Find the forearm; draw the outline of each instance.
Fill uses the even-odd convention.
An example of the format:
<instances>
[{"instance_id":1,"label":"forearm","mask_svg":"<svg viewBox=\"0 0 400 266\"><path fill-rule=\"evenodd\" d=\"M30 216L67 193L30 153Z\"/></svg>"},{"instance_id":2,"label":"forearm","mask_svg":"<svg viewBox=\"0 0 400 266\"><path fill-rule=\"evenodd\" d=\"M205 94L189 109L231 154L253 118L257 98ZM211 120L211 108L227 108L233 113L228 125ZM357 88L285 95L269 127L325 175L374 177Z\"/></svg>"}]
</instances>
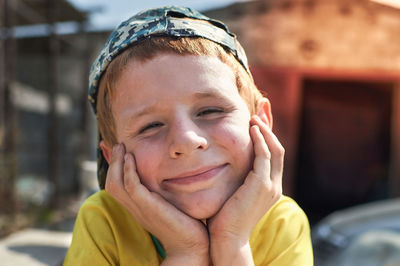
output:
<instances>
[{"instance_id":1,"label":"forearm","mask_svg":"<svg viewBox=\"0 0 400 266\"><path fill-rule=\"evenodd\" d=\"M232 266L238 265L242 266L249 265L254 265L252 254L249 242L247 241L240 243L241 242L229 241L220 242L216 241L211 241L211 247L210 251L211 259L214 265L219 265L223 266L227 265Z\"/></svg>"}]
</instances>

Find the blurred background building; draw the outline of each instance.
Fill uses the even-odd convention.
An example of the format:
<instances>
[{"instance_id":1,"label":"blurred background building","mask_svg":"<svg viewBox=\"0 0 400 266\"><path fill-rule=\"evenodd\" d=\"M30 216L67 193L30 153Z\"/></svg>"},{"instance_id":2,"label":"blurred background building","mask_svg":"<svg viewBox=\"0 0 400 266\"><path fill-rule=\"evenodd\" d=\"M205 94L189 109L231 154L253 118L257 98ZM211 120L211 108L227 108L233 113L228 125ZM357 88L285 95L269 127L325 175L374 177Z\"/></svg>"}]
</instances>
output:
<instances>
[{"instance_id":1,"label":"blurred background building","mask_svg":"<svg viewBox=\"0 0 400 266\"><path fill-rule=\"evenodd\" d=\"M95 150L87 140L92 131L87 114L87 99L86 92L90 50L84 29L87 18L87 14L74 8L69 2L62 0L53 1L35 0L0 0L1 41L0 46L0 207L1 218L0 223L0 232L8 231L7 226L13 226L20 219L8 219L3 217L14 217L20 213L26 213L37 208L55 208L61 206L71 194L75 194L78 189L78 175L80 168L80 162L89 158L94 159Z\"/></svg>"},{"instance_id":2,"label":"blurred background building","mask_svg":"<svg viewBox=\"0 0 400 266\"><path fill-rule=\"evenodd\" d=\"M400 11L398 7L366 0L261 0L231 5L230 7L205 12L210 16L225 21L238 36L247 53L256 83L271 100L274 118L274 130L281 140L286 150L284 178L284 192L293 196L304 209L313 223L335 210L375 200L400 196L400 190L400 116Z\"/></svg>"},{"instance_id":3,"label":"blurred background building","mask_svg":"<svg viewBox=\"0 0 400 266\"><path fill-rule=\"evenodd\" d=\"M400 196L400 96L399 92L400 74L400 8L368 0L258 0L240 2L220 8L204 10L206 15L226 22L231 30L236 33L247 53L256 83L271 100L274 117L274 130L286 149L284 180L284 192L294 197L305 210L313 223L335 210L375 200ZM86 98L88 72L91 63L103 45L110 32L110 28L91 30L87 23L90 14L65 0L0 0L0 205L0 214L12 216L33 206L61 207L66 199L80 191L80 175L83 161L94 161L96 156L96 135L95 122Z\"/></svg>"}]
</instances>

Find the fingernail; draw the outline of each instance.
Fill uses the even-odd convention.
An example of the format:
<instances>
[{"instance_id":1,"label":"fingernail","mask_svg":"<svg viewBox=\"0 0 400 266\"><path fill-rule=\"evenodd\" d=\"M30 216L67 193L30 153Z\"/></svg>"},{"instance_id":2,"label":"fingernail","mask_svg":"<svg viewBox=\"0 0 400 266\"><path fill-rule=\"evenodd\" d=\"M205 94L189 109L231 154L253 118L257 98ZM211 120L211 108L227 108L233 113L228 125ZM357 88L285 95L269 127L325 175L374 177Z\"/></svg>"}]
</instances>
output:
<instances>
[{"instance_id":1,"label":"fingernail","mask_svg":"<svg viewBox=\"0 0 400 266\"><path fill-rule=\"evenodd\" d=\"M254 124L256 122L257 116L255 115L253 115L250 120L250 124Z\"/></svg>"},{"instance_id":2,"label":"fingernail","mask_svg":"<svg viewBox=\"0 0 400 266\"><path fill-rule=\"evenodd\" d=\"M128 154L125 154L124 157L124 161L126 162L129 158Z\"/></svg>"}]
</instances>

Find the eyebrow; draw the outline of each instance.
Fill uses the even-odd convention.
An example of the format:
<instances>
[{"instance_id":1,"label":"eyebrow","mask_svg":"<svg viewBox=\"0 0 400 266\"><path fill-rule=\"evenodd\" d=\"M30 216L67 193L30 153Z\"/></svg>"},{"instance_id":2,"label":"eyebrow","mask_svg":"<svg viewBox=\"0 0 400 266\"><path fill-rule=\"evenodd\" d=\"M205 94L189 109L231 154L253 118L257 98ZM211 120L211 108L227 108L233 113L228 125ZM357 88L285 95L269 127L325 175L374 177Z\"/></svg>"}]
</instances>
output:
<instances>
[{"instance_id":1,"label":"eyebrow","mask_svg":"<svg viewBox=\"0 0 400 266\"><path fill-rule=\"evenodd\" d=\"M134 112L131 116L130 114L127 120L127 124L129 125L133 125L131 124L136 121L139 117L144 116L153 112L156 108L154 105L150 105L150 106L145 107L141 109L137 112Z\"/></svg>"},{"instance_id":2,"label":"eyebrow","mask_svg":"<svg viewBox=\"0 0 400 266\"><path fill-rule=\"evenodd\" d=\"M193 97L191 98L196 99L212 98L221 99L228 99L218 90L211 92L198 92L194 93Z\"/></svg>"}]
</instances>

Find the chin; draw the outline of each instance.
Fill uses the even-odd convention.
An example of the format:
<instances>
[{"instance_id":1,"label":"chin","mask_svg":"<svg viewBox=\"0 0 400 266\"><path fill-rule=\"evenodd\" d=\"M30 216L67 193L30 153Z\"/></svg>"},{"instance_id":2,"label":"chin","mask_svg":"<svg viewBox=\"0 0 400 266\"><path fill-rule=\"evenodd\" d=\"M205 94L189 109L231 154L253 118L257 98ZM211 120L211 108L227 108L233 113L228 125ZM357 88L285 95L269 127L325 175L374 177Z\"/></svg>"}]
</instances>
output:
<instances>
[{"instance_id":1,"label":"chin","mask_svg":"<svg viewBox=\"0 0 400 266\"><path fill-rule=\"evenodd\" d=\"M218 212L220 208L219 208L215 210L210 210L202 211L194 210L184 211L185 213L195 219L200 220L204 220L208 219L212 217Z\"/></svg>"},{"instance_id":2,"label":"chin","mask_svg":"<svg viewBox=\"0 0 400 266\"><path fill-rule=\"evenodd\" d=\"M226 200L226 198L218 198L220 199L215 199L210 201L208 200L200 202L202 203L192 204L185 204L184 206L178 207L179 209L188 215L195 219L200 220L204 220L212 217L218 213L218 212L222 207Z\"/></svg>"},{"instance_id":3,"label":"chin","mask_svg":"<svg viewBox=\"0 0 400 266\"><path fill-rule=\"evenodd\" d=\"M213 189L200 191L193 193L187 194L181 197L177 197L167 200L171 203L181 211L195 219L199 220L203 220L208 219L216 215L226 202L236 190L240 184L229 185L231 186L225 185L225 189Z\"/></svg>"}]
</instances>

